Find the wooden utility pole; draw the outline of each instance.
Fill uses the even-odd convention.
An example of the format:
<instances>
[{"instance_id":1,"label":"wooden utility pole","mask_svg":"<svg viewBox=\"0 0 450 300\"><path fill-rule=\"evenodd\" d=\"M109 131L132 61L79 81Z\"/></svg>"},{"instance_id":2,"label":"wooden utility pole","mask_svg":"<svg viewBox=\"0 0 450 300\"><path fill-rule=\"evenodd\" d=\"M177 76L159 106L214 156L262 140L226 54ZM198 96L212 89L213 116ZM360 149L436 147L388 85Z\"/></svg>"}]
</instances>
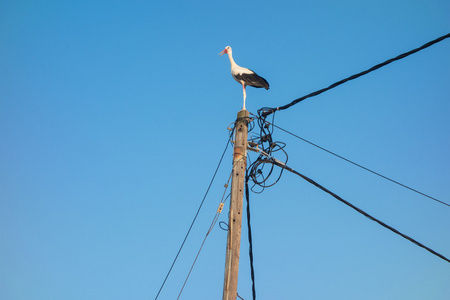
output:
<instances>
[{"instance_id":1,"label":"wooden utility pole","mask_svg":"<svg viewBox=\"0 0 450 300\"><path fill-rule=\"evenodd\" d=\"M242 216L245 176L247 161L247 145L249 114L247 110L244 109L238 112L235 128L235 139L233 155L233 163L230 208L229 215L226 257L223 295L223 300L236 300L237 296L237 291L239 264Z\"/></svg>"}]
</instances>

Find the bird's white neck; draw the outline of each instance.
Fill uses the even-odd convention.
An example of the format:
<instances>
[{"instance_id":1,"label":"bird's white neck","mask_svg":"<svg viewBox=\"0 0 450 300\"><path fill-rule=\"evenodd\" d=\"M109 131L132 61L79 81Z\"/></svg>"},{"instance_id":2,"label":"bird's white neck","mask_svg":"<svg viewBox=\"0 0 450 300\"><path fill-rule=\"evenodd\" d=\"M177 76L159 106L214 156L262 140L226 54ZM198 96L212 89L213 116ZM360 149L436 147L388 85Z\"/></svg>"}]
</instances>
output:
<instances>
[{"instance_id":1,"label":"bird's white neck","mask_svg":"<svg viewBox=\"0 0 450 300\"><path fill-rule=\"evenodd\" d=\"M231 67L232 69L237 66L238 66L235 62L232 56L232 54L229 50L229 52L227 52L231 65Z\"/></svg>"}]
</instances>

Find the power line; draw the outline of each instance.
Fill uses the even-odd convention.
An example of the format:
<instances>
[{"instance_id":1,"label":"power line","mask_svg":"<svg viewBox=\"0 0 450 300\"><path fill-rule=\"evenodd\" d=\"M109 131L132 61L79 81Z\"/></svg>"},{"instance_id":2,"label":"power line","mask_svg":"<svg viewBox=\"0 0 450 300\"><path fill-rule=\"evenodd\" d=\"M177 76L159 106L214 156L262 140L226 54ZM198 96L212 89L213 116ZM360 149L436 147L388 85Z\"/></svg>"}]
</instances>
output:
<instances>
[{"instance_id":1,"label":"power line","mask_svg":"<svg viewBox=\"0 0 450 300\"><path fill-rule=\"evenodd\" d=\"M383 175L370 169L359 164L344 157L324 148L299 136L280 127L274 124L265 121L269 124L295 137L315 147L320 149L341 159L354 165L380 177L389 181L419 194L440 203L449 207L450 207L450 204L435 198L417 190Z\"/></svg>"},{"instance_id":2,"label":"power line","mask_svg":"<svg viewBox=\"0 0 450 300\"><path fill-rule=\"evenodd\" d=\"M400 232L396 229L379 220L345 200L329 190L319 184L310 178L302 174L287 166L281 162L275 159L270 157L270 158L260 160L260 163L268 163L276 165L297 175L325 192L329 194L341 202L355 210L363 215L369 219L373 221L406 239L418 246L426 250L444 260L450 263L450 259L449 259L410 237Z\"/></svg>"},{"instance_id":3,"label":"power line","mask_svg":"<svg viewBox=\"0 0 450 300\"><path fill-rule=\"evenodd\" d=\"M210 183L202 200L194 218L181 245L178 251L168 272L155 298L155 300L158 298L170 274L185 243L196 220L205 200L213 183L219 168L226 152L230 142L230 137L228 140L225 148L220 159Z\"/></svg>"},{"instance_id":4,"label":"power line","mask_svg":"<svg viewBox=\"0 0 450 300\"><path fill-rule=\"evenodd\" d=\"M247 226L248 230L249 252L249 256L251 273L252 287L252 292L253 300L257 299L256 298L255 276L254 267L253 248L252 235L251 224L250 219L251 221L250 204L249 187L248 183L250 175L249 172L253 169L249 168L248 168L246 172L245 187L245 191L247 206Z\"/></svg>"},{"instance_id":5,"label":"power line","mask_svg":"<svg viewBox=\"0 0 450 300\"><path fill-rule=\"evenodd\" d=\"M389 64L393 62L404 58L419 51L429 47L445 39L450 37L450 33L429 42L419 47L405 53L399 55L384 62L376 65L366 70L346 78L334 83L327 87L311 93L297 99L286 105L280 107L274 108L269 108L265 107L258 110L258 114L262 116L262 117L266 117L276 111L280 110L284 110L306 99L311 97L316 96L324 92L334 88L349 81L360 77L378 69Z\"/></svg>"},{"instance_id":6,"label":"power line","mask_svg":"<svg viewBox=\"0 0 450 300\"><path fill-rule=\"evenodd\" d=\"M277 179L273 182L268 181L274 173L274 167L272 164L270 170L263 170L264 165L260 168L259 161L265 157L270 156L276 152L280 152L284 154L285 158L284 163L288 162L288 156L284 149L286 145L281 142L273 141L272 137L273 131L273 125L270 129L270 123L265 121L261 118L257 118L257 124L260 130L259 136L252 139L248 144L252 147L247 148L260 154L254 162L250 162L248 167L247 167L245 179L245 193L247 205L247 223L249 247L249 256L252 285L252 299L256 300L255 274L254 265L253 248L251 222L250 195L249 180L251 179L254 185L250 189L256 193L262 193L263 190L276 184L279 180L281 178L283 169L279 173ZM262 189L256 192L253 188L257 186ZM266 171L266 176L262 173ZM250 156L248 156L248 160L250 160Z\"/></svg>"},{"instance_id":7,"label":"power line","mask_svg":"<svg viewBox=\"0 0 450 300\"><path fill-rule=\"evenodd\" d=\"M228 189L229 183L232 177L232 173L231 173L227 182L224 187L225 187L225 189L221 200L218 208L211 224L200 247L192 265L190 269L182 287L177 298L178 299L179 299L189 278L198 258L205 243L207 238L217 222L222 211L224 204L229 196L225 197L227 189Z\"/></svg>"}]
</instances>

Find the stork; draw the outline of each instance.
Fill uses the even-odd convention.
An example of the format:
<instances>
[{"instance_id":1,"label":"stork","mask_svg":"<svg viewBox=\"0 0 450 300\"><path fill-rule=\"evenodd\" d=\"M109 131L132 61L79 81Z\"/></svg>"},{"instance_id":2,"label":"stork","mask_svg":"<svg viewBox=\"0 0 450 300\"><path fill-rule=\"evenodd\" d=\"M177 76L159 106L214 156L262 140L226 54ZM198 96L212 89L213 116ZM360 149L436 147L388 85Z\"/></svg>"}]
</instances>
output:
<instances>
[{"instance_id":1,"label":"stork","mask_svg":"<svg viewBox=\"0 0 450 300\"><path fill-rule=\"evenodd\" d=\"M232 49L230 46L226 46L224 50L218 54L221 55L227 53L231 64L231 73L234 79L242 85L243 91L243 110L246 110L245 106L246 96L246 86L251 86L257 88L265 88L267 91L269 88L269 83L265 79L261 77L251 70L240 66L236 64L232 56Z\"/></svg>"}]
</instances>

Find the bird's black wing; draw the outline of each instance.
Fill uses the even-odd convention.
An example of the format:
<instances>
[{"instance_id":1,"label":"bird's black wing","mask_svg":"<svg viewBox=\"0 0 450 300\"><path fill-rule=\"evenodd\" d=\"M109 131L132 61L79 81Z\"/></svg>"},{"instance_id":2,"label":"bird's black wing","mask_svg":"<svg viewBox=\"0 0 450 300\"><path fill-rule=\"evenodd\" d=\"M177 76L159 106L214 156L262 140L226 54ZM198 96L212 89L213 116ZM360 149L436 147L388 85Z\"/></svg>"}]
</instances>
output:
<instances>
[{"instance_id":1,"label":"bird's black wing","mask_svg":"<svg viewBox=\"0 0 450 300\"><path fill-rule=\"evenodd\" d=\"M241 80L245 82L246 85L258 88L262 88L269 89L269 84L265 79L258 75L254 72L250 70L253 73L250 73L236 74L235 77L237 80Z\"/></svg>"}]
</instances>

